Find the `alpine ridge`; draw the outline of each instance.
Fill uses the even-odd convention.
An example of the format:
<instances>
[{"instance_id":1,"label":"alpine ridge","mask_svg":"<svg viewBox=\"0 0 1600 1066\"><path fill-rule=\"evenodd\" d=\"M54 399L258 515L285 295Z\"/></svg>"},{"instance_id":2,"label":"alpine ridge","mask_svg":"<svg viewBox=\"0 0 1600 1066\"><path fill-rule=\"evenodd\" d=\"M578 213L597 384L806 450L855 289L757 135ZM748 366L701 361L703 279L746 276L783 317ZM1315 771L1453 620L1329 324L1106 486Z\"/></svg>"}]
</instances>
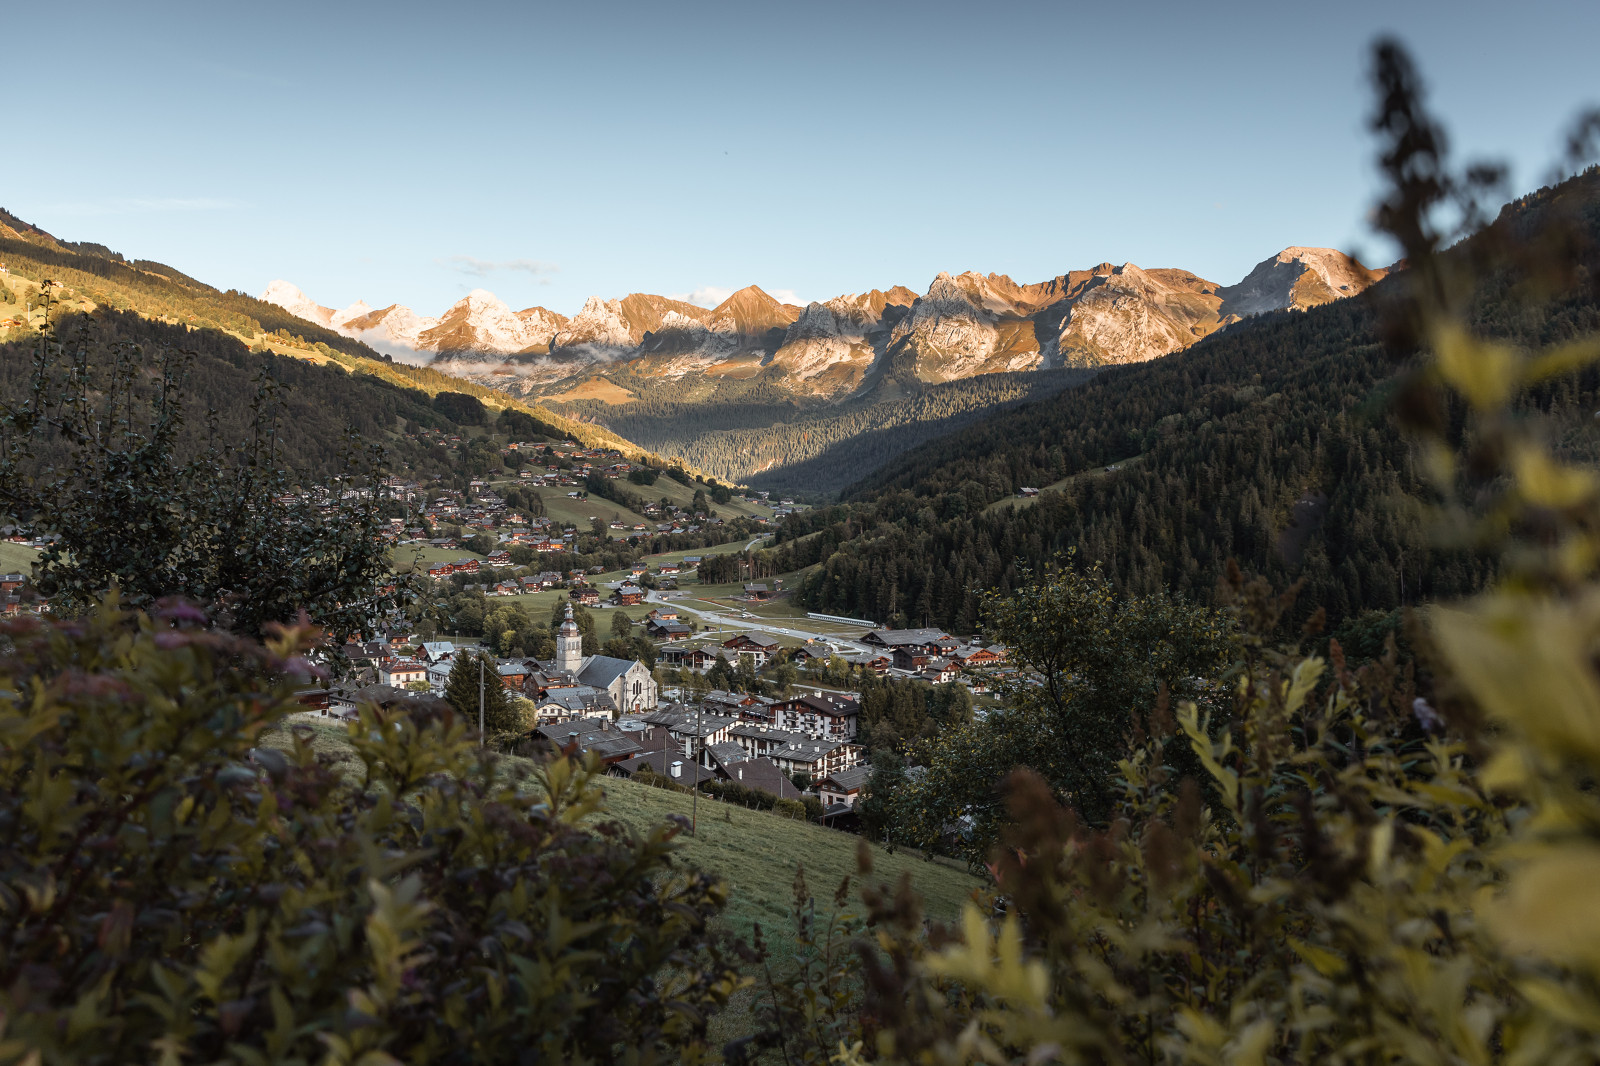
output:
<instances>
[{"instance_id":1,"label":"alpine ridge","mask_svg":"<svg viewBox=\"0 0 1600 1066\"><path fill-rule=\"evenodd\" d=\"M840 401L888 378L915 389L986 374L1137 363L1177 351L1246 317L1283 310L1302 310L1358 294L1387 274L1334 249L1295 246L1261 262L1239 283L1224 286L1182 269L1103 263L1037 283L1020 283L1003 274L939 273L921 295L901 285L799 305L781 302L752 284L710 308L643 292L610 299L592 295L571 319L538 305L514 312L490 292L475 289L434 319L397 304L374 310L362 300L340 311L322 306L287 281L273 281L260 298L406 362L453 364L450 371L518 395L560 395L595 373L621 369L658 383L697 379L733 382L759 380L800 401Z\"/></svg>"}]
</instances>

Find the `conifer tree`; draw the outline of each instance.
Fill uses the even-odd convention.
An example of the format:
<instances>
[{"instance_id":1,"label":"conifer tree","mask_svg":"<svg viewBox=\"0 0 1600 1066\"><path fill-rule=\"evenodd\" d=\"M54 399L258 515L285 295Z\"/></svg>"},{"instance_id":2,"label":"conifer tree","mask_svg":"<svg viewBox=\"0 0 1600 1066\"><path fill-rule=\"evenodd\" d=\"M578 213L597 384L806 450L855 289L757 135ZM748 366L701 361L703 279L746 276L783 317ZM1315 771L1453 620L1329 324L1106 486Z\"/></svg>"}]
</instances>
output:
<instances>
[{"instance_id":1,"label":"conifer tree","mask_svg":"<svg viewBox=\"0 0 1600 1066\"><path fill-rule=\"evenodd\" d=\"M471 723L478 723L480 664L482 662L484 732L488 736L522 731L523 725L498 674L494 660L486 654L471 655L463 651L456 656L446 685L445 699Z\"/></svg>"}]
</instances>

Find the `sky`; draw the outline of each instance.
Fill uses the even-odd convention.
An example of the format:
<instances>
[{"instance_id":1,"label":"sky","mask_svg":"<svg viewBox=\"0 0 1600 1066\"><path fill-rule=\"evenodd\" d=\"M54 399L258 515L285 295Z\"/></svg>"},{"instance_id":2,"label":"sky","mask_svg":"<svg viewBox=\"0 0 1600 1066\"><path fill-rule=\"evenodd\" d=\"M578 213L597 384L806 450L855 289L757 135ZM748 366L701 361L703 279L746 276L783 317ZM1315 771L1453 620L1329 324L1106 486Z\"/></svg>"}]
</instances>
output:
<instances>
[{"instance_id":1,"label":"sky","mask_svg":"<svg viewBox=\"0 0 1600 1066\"><path fill-rule=\"evenodd\" d=\"M1505 160L1519 192L1540 186L1579 107L1600 105L1600 3L1580 2L1096 3L659 3L119 3L19 4L4 17L8 130L0 148L0 206L64 239L94 241L254 295L281 277L327 306L404 304L434 315L475 287L492 290L515 309L538 304L572 315L590 294L664 293L707 304L748 283L796 303L901 283L922 292L938 271L1000 272L1027 283L1104 261L1182 267L1227 285L1287 245L1338 246L1378 265L1395 257L1364 221L1376 191L1367 78L1371 41L1391 33L1413 50L1457 157Z\"/></svg>"}]
</instances>

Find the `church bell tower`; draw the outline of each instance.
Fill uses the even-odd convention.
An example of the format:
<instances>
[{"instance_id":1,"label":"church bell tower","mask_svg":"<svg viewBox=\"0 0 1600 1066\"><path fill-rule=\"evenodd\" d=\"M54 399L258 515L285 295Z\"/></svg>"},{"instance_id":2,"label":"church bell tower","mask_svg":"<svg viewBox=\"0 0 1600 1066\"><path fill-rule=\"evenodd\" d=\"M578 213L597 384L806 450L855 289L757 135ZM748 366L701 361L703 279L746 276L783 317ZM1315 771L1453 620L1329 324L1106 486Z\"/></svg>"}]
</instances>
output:
<instances>
[{"instance_id":1,"label":"church bell tower","mask_svg":"<svg viewBox=\"0 0 1600 1066\"><path fill-rule=\"evenodd\" d=\"M556 656L555 665L558 670L575 675L581 668L583 660L581 635L574 618L570 601L566 608L564 618L558 629L556 639Z\"/></svg>"}]
</instances>

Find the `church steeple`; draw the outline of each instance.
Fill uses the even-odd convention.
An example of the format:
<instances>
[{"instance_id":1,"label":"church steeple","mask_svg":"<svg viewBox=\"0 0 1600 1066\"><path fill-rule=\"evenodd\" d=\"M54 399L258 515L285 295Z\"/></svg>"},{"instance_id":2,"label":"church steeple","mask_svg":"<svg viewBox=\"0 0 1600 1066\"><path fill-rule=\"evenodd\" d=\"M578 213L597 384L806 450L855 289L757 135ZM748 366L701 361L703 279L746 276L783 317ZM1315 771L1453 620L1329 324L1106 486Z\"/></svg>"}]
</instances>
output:
<instances>
[{"instance_id":1,"label":"church steeple","mask_svg":"<svg viewBox=\"0 0 1600 1066\"><path fill-rule=\"evenodd\" d=\"M573 614L572 606L569 600L566 607L564 617L558 629L556 639L556 669L574 675L581 669L583 660L581 635Z\"/></svg>"}]
</instances>

